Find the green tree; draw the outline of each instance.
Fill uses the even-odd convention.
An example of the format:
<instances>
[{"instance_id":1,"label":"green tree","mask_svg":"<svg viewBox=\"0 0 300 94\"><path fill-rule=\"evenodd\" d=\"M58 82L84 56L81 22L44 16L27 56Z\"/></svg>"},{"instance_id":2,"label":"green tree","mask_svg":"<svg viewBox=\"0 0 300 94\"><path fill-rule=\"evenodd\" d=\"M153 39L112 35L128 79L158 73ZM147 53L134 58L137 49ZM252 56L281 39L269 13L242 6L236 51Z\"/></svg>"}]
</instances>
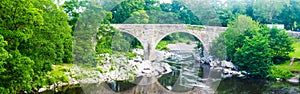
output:
<instances>
[{"instance_id":1,"label":"green tree","mask_svg":"<svg viewBox=\"0 0 300 94\"><path fill-rule=\"evenodd\" d=\"M285 29L290 30L299 30L300 26L294 23L300 23L300 17L297 15L300 15L300 0L290 0L290 2L284 5L284 8L279 17L278 17L274 20L278 23L281 23L285 25Z\"/></svg>"},{"instance_id":2,"label":"green tree","mask_svg":"<svg viewBox=\"0 0 300 94\"><path fill-rule=\"evenodd\" d=\"M216 8L218 4L215 4L215 2L220 2L220 0L198 0L194 1L180 0L175 0L178 2L182 2L186 9L187 9L191 12L186 12L189 13L193 13L186 17L189 18L184 21L188 24L198 24L210 26L221 26L221 22L217 13ZM181 7L177 7L177 9L181 10ZM192 21L192 23L187 23L187 21ZM184 11L183 9L182 11Z\"/></svg>"},{"instance_id":3,"label":"green tree","mask_svg":"<svg viewBox=\"0 0 300 94\"><path fill-rule=\"evenodd\" d=\"M294 51L293 47L292 46L293 42L289 35L284 31L286 30L280 30L276 28L271 28L273 29L267 29L269 35L270 35L269 39L270 43L270 48L272 49L272 53L271 51L273 58L272 56L272 61L276 64L285 63L283 62L289 59L289 53Z\"/></svg>"},{"instance_id":4,"label":"green tree","mask_svg":"<svg viewBox=\"0 0 300 94\"><path fill-rule=\"evenodd\" d=\"M8 60L11 56L4 48L7 44L6 40L5 42L3 37L4 36L0 35L0 53L1 53L0 57L0 77L2 78L3 75L1 75L3 73L6 71L5 67L2 65L5 65L7 62L7 58ZM7 93L9 92L8 89L6 89L1 83L0 87L0 91L2 91L0 93Z\"/></svg>"},{"instance_id":5,"label":"green tree","mask_svg":"<svg viewBox=\"0 0 300 94\"><path fill-rule=\"evenodd\" d=\"M80 10L84 7L86 7L87 1L85 0L68 0L70 1L65 1L62 7L64 8L64 10L68 15L70 19L69 18L69 22L68 20L70 26L72 26L72 30L76 29L75 28L76 22L78 21L80 13L81 13Z\"/></svg>"},{"instance_id":6,"label":"green tree","mask_svg":"<svg viewBox=\"0 0 300 94\"><path fill-rule=\"evenodd\" d=\"M139 11L133 12L130 17L131 18L125 19L127 20L123 22L125 23L136 24L147 24L149 21L149 17L146 12L147 11L141 10Z\"/></svg>"},{"instance_id":7,"label":"green tree","mask_svg":"<svg viewBox=\"0 0 300 94\"><path fill-rule=\"evenodd\" d=\"M6 40L5 42L3 37L4 36L0 35L0 54L1 52L0 59L0 75L1 73L6 71L5 67L2 66L7 63L6 60L12 56L6 51L7 50L3 48L7 45L7 44Z\"/></svg>"},{"instance_id":8,"label":"green tree","mask_svg":"<svg viewBox=\"0 0 300 94\"><path fill-rule=\"evenodd\" d=\"M202 23L201 22L198 17L198 15L196 15L190 10L188 6L185 6L185 2L178 0L173 0L171 4L167 3L164 3L160 5L161 10L166 12L170 12L174 13L174 17L178 18L180 21L177 22L181 22L185 24L194 24L198 25Z\"/></svg>"},{"instance_id":9,"label":"green tree","mask_svg":"<svg viewBox=\"0 0 300 94\"><path fill-rule=\"evenodd\" d=\"M96 64L95 59L96 54L95 47L97 42L96 37L98 30L102 23L107 23L109 24L110 23L104 20L109 19L110 16L111 18L111 13L104 10L101 5L97 0L92 0L88 2L88 4L85 9L80 15L79 19L76 24L75 27L73 39L73 53L74 63L81 65L92 66L93 66ZM105 33L107 32L103 32L101 33Z\"/></svg>"},{"instance_id":10,"label":"green tree","mask_svg":"<svg viewBox=\"0 0 300 94\"><path fill-rule=\"evenodd\" d=\"M33 77L38 75L39 74L34 74L34 68L33 70L34 62L29 57L23 56L16 50L17 51L12 51L9 53L13 56L11 58L7 59L7 63L3 65L7 70L5 72L1 73L0 74L0 78L1 82L0 85L0 89L4 89L3 90L3 91L1 90L0 93L21 93L21 91L25 91L30 92L33 87L34 89L34 85L32 85L34 80L34 78Z\"/></svg>"},{"instance_id":11,"label":"green tree","mask_svg":"<svg viewBox=\"0 0 300 94\"><path fill-rule=\"evenodd\" d=\"M285 4L289 3L289 0L256 0L255 2L254 0L253 9L254 19L255 19L262 23L274 23L274 21L272 21L281 14Z\"/></svg>"},{"instance_id":12,"label":"green tree","mask_svg":"<svg viewBox=\"0 0 300 94\"><path fill-rule=\"evenodd\" d=\"M160 10L160 5L159 7L160 1L158 0L143 0L145 1L144 6L144 10Z\"/></svg>"},{"instance_id":13,"label":"green tree","mask_svg":"<svg viewBox=\"0 0 300 94\"><path fill-rule=\"evenodd\" d=\"M233 20L239 15L246 15L252 17L253 13L252 9L252 5L253 1L249 0L227 0L226 2L222 3L222 1L217 3L220 3L219 6L216 6L216 11L219 16L220 20L222 24L222 26L227 26L229 22Z\"/></svg>"},{"instance_id":14,"label":"green tree","mask_svg":"<svg viewBox=\"0 0 300 94\"><path fill-rule=\"evenodd\" d=\"M224 34L225 33L221 33L221 34L217 39L212 42L212 45L209 51L211 56L213 56L213 59L220 60L225 60L227 59L226 52L227 54L226 49L226 45L225 41L226 41Z\"/></svg>"},{"instance_id":15,"label":"green tree","mask_svg":"<svg viewBox=\"0 0 300 94\"><path fill-rule=\"evenodd\" d=\"M167 12L159 10L149 10L151 11L147 11L147 13L149 17L149 22L147 23L152 24L183 24L184 22L177 17L176 18L176 13L171 12Z\"/></svg>"},{"instance_id":16,"label":"green tree","mask_svg":"<svg viewBox=\"0 0 300 94\"><path fill-rule=\"evenodd\" d=\"M31 58L35 63L35 66L33 66L35 76L33 76L34 84L33 82L34 87L40 87L53 83L49 83L49 78L46 76L48 72L52 70L52 64L72 63L72 42L71 29L68 24L68 17L64 12L64 11L59 9L52 1L46 0L33 1L33 3L34 4L36 8L40 9L42 11L41 13L44 21L43 25L38 28L34 29L33 36L25 43L21 44L19 49L22 54L27 56ZM30 49L30 48L34 48L35 49Z\"/></svg>"},{"instance_id":17,"label":"green tree","mask_svg":"<svg viewBox=\"0 0 300 94\"><path fill-rule=\"evenodd\" d=\"M7 70L0 72L0 81L1 79L0 88L1 89L0 93L18 93L22 90L26 91L30 91L32 87L33 75L33 67L32 69L33 62L31 59L21 54L18 50L22 44L28 41L33 35L34 29L37 28L43 24L42 14L40 14L41 10L34 7L32 1L6 0L2 0L0 3L0 30L1 40L5 40L8 44L2 41L1 46L3 52L4 57L0 59L2 59L4 63L2 63L0 68ZM6 56L9 55L9 57Z\"/></svg>"},{"instance_id":18,"label":"green tree","mask_svg":"<svg viewBox=\"0 0 300 94\"><path fill-rule=\"evenodd\" d=\"M259 31L251 29L249 29L244 32L252 35L250 36L245 36L244 44L240 47L236 48L236 53L234 53L234 57L238 57L234 59L234 63L238 65L241 70L245 70L250 73L250 75L255 77L262 78L266 78L269 73L269 67L272 63L271 58L272 58L271 51L272 53L272 49L270 47L268 39L268 36L264 36L264 35L259 33Z\"/></svg>"},{"instance_id":19,"label":"green tree","mask_svg":"<svg viewBox=\"0 0 300 94\"><path fill-rule=\"evenodd\" d=\"M0 84L1 89L4 89L0 93L21 93L21 91L25 91L29 92L32 88L36 88L51 84L48 77L46 77L47 73L52 70L51 65L54 64L60 64L64 62L68 63L72 62L72 53L71 55L72 47L72 42L71 29L68 25L68 18L66 14L55 5L52 1L46 0L2 0L0 3L1 10L0 11L0 33L8 44L2 50L5 54L5 49L11 57L4 60L7 61L0 66L7 70L1 73L0 74L0 80L2 81Z\"/></svg>"},{"instance_id":20,"label":"green tree","mask_svg":"<svg viewBox=\"0 0 300 94\"><path fill-rule=\"evenodd\" d=\"M269 74L269 66L273 64L273 63L277 64L282 62L289 58L288 54L294 50L291 46L293 42L286 32L284 30L280 30L275 28L270 29L266 26L260 27L259 23L255 22L249 17L241 15L236 19L229 24L227 30L223 33L217 39L213 41L212 46L210 53L215 57L213 58L221 59L226 58L234 63L238 65L241 70L245 70L250 73L252 77L266 78ZM225 48L227 50L224 50L224 46ZM226 52L226 55L223 54Z\"/></svg>"},{"instance_id":21,"label":"green tree","mask_svg":"<svg viewBox=\"0 0 300 94\"><path fill-rule=\"evenodd\" d=\"M226 48L227 56L227 60L233 60L234 58L233 54L236 52L236 49L234 48L241 47L243 40L239 38L243 38L244 31L250 28L257 30L259 29L259 23L258 23L254 21L249 17L242 15L241 15L237 17L238 18L228 24L228 28L224 34L223 34L225 37Z\"/></svg>"},{"instance_id":22,"label":"green tree","mask_svg":"<svg viewBox=\"0 0 300 94\"><path fill-rule=\"evenodd\" d=\"M112 54L112 48L111 50L113 36L114 34L113 32L117 30L113 27L108 25L102 24L99 29L98 33L97 34L97 40L98 40L95 48L98 55L99 54L104 53L108 53Z\"/></svg>"},{"instance_id":23,"label":"green tree","mask_svg":"<svg viewBox=\"0 0 300 94\"><path fill-rule=\"evenodd\" d=\"M144 8L144 2L145 4L144 0L125 0L116 6L111 10L113 17L111 21L113 23L122 23L128 19L131 15L132 13L137 11L145 9Z\"/></svg>"}]
</instances>

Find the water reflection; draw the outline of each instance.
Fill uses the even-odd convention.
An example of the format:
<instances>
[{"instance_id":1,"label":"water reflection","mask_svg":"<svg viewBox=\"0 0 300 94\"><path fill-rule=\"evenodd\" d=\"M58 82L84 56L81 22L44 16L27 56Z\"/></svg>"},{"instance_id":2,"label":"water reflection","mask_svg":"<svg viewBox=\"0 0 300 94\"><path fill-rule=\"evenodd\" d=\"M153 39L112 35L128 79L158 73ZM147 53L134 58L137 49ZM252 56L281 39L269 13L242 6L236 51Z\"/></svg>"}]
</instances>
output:
<instances>
[{"instance_id":1,"label":"water reflection","mask_svg":"<svg viewBox=\"0 0 300 94\"><path fill-rule=\"evenodd\" d=\"M228 78L222 80L216 92L214 93L219 94L299 94L300 90L300 86L295 86L291 84L284 82L280 82L268 81L260 79L248 79L232 78ZM175 93L180 94L184 93L189 94L208 94L212 93L210 92L205 91L200 88L193 88L193 90L185 92L180 92L170 91L165 88L158 82L157 82L147 85L138 85L127 90L120 92L116 92L111 89L106 83L96 84L79 85L67 87L63 87L59 89L59 92L52 91L48 91L40 93L41 94L173 94Z\"/></svg>"},{"instance_id":2,"label":"water reflection","mask_svg":"<svg viewBox=\"0 0 300 94\"><path fill-rule=\"evenodd\" d=\"M222 80L217 90L217 93L220 94L300 94L300 87L286 82L266 81L268 80L258 79L250 79L232 78L228 78Z\"/></svg>"},{"instance_id":3,"label":"water reflection","mask_svg":"<svg viewBox=\"0 0 300 94\"><path fill-rule=\"evenodd\" d=\"M128 90L136 86L137 86L137 85L131 82L127 81L114 81L112 82L106 82L106 83L110 88L111 89L116 92L120 92Z\"/></svg>"},{"instance_id":4,"label":"water reflection","mask_svg":"<svg viewBox=\"0 0 300 94\"><path fill-rule=\"evenodd\" d=\"M194 87L196 85L200 85L198 80L201 79L203 72L202 74L202 69L200 65L200 64L197 63L193 57L193 55L194 53L190 51L174 51L172 52L181 57L179 58L170 58L166 60L165 60L161 62L167 63L172 66L172 72L164 75L162 77L158 78L159 83L160 83L166 88L169 90L176 92L184 92L191 91Z\"/></svg>"}]
</instances>

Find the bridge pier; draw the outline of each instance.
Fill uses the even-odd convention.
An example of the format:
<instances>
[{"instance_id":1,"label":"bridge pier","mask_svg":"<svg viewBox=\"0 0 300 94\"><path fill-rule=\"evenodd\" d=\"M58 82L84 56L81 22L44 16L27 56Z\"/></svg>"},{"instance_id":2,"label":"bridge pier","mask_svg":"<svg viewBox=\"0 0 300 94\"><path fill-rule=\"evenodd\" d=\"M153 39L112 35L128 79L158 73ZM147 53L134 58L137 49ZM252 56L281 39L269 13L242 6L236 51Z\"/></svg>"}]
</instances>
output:
<instances>
[{"instance_id":1,"label":"bridge pier","mask_svg":"<svg viewBox=\"0 0 300 94\"><path fill-rule=\"evenodd\" d=\"M143 43L144 45L143 44L144 50L144 58L145 60L149 60L150 59L150 55L151 51L150 50L151 48L149 43Z\"/></svg>"},{"instance_id":2,"label":"bridge pier","mask_svg":"<svg viewBox=\"0 0 300 94\"><path fill-rule=\"evenodd\" d=\"M155 50L155 47L152 46L154 45L148 42L142 44L145 44L143 45L144 49L144 60L153 60L156 58L153 58L153 54Z\"/></svg>"}]
</instances>

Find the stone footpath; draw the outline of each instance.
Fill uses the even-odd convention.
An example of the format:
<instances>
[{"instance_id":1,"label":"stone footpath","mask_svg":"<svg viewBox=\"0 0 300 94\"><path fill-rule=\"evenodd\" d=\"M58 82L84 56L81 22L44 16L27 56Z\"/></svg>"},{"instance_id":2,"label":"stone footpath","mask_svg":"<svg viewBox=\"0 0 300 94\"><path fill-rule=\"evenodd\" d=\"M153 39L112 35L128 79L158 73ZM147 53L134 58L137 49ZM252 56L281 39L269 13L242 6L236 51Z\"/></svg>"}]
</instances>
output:
<instances>
[{"instance_id":1,"label":"stone footpath","mask_svg":"<svg viewBox=\"0 0 300 94\"><path fill-rule=\"evenodd\" d=\"M296 76L289 79L287 79L287 81L293 84L298 84L299 85L300 84L299 79L299 74L296 75Z\"/></svg>"}]
</instances>

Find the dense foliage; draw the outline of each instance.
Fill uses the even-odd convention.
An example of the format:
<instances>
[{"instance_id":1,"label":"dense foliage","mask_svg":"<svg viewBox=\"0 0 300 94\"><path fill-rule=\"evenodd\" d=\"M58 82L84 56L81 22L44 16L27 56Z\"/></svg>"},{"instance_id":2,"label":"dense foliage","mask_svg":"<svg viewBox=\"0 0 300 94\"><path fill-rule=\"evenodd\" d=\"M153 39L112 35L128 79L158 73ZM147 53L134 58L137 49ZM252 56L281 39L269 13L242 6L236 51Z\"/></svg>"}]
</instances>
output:
<instances>
[{"instance_id":1,"label":"dense foliage","mask_svg":"<svg viewBox=\"0 0 300 94\"><path fill-rule=\"evenodd\" d=\"M236 51L233 56L234 58L233 62L237 65L238 65L241 70L245 70L250 73L251 73L251 76L262 78L266 77L268 74L269 67L272 63L271 62L272 55L271 54L271 50L273 49L270 49L268 38L267 36L260 33L258 33L264 31L262 30L257 31L253 30L247 30L243 33L245 33L244 38L242 41L243 42L241 47L236 48L235 47Z\"/></svg>"},{"instance_id":2,"label":"dense foliage","mask_svg":"<svg viewBox=\"0 0 300 94\"><path fill-rule=\"evenodd\" d=\"M289 58L289 53L293 51L292 43L294 42L292 40L284 30L280 30L275 28L270 29L265 26L261 26L256 22L249 17L241 15L239 16L233 21L228 25L228 29L216 39L213 43L213 47L211 50L212 55L216 58L230 60L228 61L233 61L237 66L238 64L240 70L245 70L251 74L249 75L260 78L266 78L269 74L269 67L274 64L285 63L283 62ZM226 52L226 54L223 53Z\"/></svg>"},{"instance_id":3,"label":"dense foliage","mask_svg":"<svg viewBox=\"0 0 300 94\"><path fill-rule=\"evenodd\" d=\"M141 19L142 23L152 23L150 24L163 23L167 24L174 23L178 23L202 25L226 26L239 15L246 15L259 22L263 24L284 24L286 30L298 30L300 27L298 23L300 23L300 18L296 15L299 15L300 5L299 7L300 1L298 0L261 0L257 1L253 0L226 0L225 2L222 0L201 0L195 1L175 0L170 3L162 3L158 0L120 0L114 1L104 0L103 4L104 10L112 12L112 19L109 21L112 23L133 23L126 21L132 18L136 18ZM76 7L82 3L74 3L73 5ZM134 20L138 19L131 19Z\"/></svg>"},{"instance_id":4,"label":"dense foliage","mask_svg":"<svg viewBox=\"0 0 300 94\"><path fill-rule=\"evenodd\" d=\"M18 93L21 91L30 91L35 88L41 87L46 85L53 84L49 82L51 80L46 76L48 72L52 70L51 65L54 64L68 63L72 62L72 41L71 30L68 24L68 18L66 14L51 1L47 0L2 0L0 3L0 21L1 49L1 54L4 53L1 57L0 88L0 93Z\"/></svg>"}]
</instances>

